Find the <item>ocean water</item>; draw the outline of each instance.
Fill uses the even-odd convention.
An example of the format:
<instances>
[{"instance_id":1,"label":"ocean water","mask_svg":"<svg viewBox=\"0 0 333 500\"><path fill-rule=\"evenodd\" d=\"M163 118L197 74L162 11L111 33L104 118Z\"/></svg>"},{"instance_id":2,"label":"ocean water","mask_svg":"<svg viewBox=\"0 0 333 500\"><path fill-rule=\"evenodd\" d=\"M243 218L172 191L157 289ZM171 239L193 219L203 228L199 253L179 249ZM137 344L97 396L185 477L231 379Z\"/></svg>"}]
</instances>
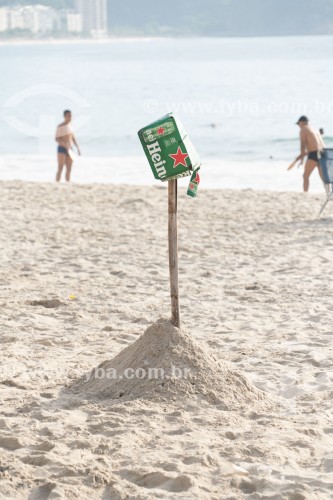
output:
<instances>
[{"instance_id":1,"label":"ocean water","mask_svg":"<svg viewBox=\"0 0 333 500\"><path fill-rule=\"evenodd\" d=\"M155 182L145 161L137 135L137 130L169 111L177 112L201 156L203 185L209 187L241 187L277 189L299 189L301 184L301 170L286 174L286 168L299 151L298 127L294 124L301 114L309 114L314 127L324 127L326 144L333 147L333 64L332 37L313 37L202 39L132 39L124 40L4 44L0 45L1 80L0 91L0 178L10 178L38 180L53 180L55 165L54 127L62 120L62 112L66 107L73 111L75 131L83 152L74 174L78 182L125 182L142 184ZM320 183L314 178L313 189L321 189Z\"/></svg>"}]
</instances>

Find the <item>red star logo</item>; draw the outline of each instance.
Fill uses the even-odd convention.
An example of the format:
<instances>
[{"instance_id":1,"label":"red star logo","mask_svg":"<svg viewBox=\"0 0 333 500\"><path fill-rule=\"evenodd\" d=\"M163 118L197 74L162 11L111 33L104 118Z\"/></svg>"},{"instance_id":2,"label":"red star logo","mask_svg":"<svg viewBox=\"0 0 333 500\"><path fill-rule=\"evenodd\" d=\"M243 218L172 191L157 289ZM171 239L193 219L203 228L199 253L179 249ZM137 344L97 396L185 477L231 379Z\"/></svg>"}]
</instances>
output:
<instances>
[{"instance_id":1,"label":"red star logo","mask_svg":"<svg viewBox=\"0 0 333 500\"><path fill-rule=\"evenodd\" d=\"M193 180L193 182L198 183L199 185L200 181L200 177L198 172L196 172L196 176Z\"/></svg>"},{"instance_id":2,"label":"red star logo","mask_svg":"<svg viewBox=\"0 0 333 500\"><path fill-rule=\"evenodd\" d=\"M186 161L186 157L187 159L189 155L187 153L183 153L180 147L179 146L176 154L170 154L169 156L174 160L174 164L173 168L175 168L179 165L187 166Z\"/></svg>"},{"instance_id":3,"label":"red star logo","mask_svg":"<svg viewBox=\"0 0 333 500\"><path fill-rule=\"evenodd\" d=\"M162 127L160 127L157 131L158 135L164 135L165 131L166 130Z\"/></svg>"}]
</instances>

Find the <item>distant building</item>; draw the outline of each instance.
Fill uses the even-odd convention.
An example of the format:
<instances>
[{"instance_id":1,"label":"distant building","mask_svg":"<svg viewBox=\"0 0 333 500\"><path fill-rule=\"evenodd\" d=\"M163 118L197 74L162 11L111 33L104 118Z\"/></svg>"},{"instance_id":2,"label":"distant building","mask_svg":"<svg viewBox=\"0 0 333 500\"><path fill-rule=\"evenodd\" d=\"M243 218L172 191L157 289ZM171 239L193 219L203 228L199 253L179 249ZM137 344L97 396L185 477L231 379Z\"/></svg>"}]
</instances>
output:
<instances>
[{"instance_id":1,"label":"distant building","mask_svg":"<svg viewBox=\"0 0 333 500\"><path fill-rule=\"evenodd\" d=\"M81 14L80 13L72 12L67 12L67 31L70 33L82 33L83 29L83 19Z\"/></svg>"},{"instance_id":2,"label":"distant building","mask_svg":"<svg viewBox=\"0 0 333 500\"><path fill-rule=\"evenodd\" d=\"M22 17L23 21L23 27L22 29L30 31L32 33L37 34L39 31L39 20L37 12L34 7L30 6L25 6L27 7L22 8L19 13Z\"/></svg>"},{"instance_id":3,"label":"distant building","mask_svg":"<svg viewBox=\"0 0 333 500\"><path fill-rule=\"evenodd\" d=\"M52 13L49 8L39 5L35 6L27 6L22 8L22 13L24 24L24 29L29 31L34 34L43 33L53 30L53 18Z\"/></svg>"},{"instance_id":4,"label":"distant building","mask_svg":"<svg viewBox=\"0 0 333 500\"><path fill-rule=\"evenodd\" d=\"M8 30L9 30L9 12L8 8L4 7L5 8L0 8L0 32L4 32Z\"/></svg>"},{"instance_id":5,"label":"distant building","mask_svg":"<svg viewBox=\"0 0 333 500\"><path fill-rule=\"evenodd\" d=\"M23 30L25 29L24 22L23 9L18 7L14 8L9 9L9 29L11 30L15 30L20 29L18 30Z\"/></svg>"},{"instance_id":6,"label":"distant building","mask_svg":"<svg viewBox=\"0 0 333 500\"><path fill-rule=\"evenodd\" d=\"M31 32L33 34L45 34L53 31L54 29L57 15L55 10L49 7L42 5L26 5L28 6L16 7L7 9L8 11L8 30L22 30Z\"/></svg>"},{"instance_id":7,"label":"distant building","mask_svg":"<svg viewBox=\"0 0 333 500\"><path fill-rule=\"evenodd\" d=\"M43 5L36 5L35 8L34 18L35 20L35 29L36 29L35 33L39 33L44 34L52 32L54 30L56 21L57 14L54 9Z\"/></svg>"},{"instance_id":8,"label":"distant building","mask_svg":"<svg viewBox=\"0 0 333 500\"><path fill-rule=\"evenodd\" d=\"M107 0L75 0L76 4L76 10L72 9L62 9L56 10L51 7L39 4L35 5L21 5L15 2L16 5L10 5L9 0L7 5L0 8L0 33L5 33L13 31L20 31L37 36L48 35L52 33L65 34L67 33L74 34L84 33L97 38L104 37L107 35Z\"/></svg>"},{"instance_id":9,"label":"distant building","mask_svg":"<svg viewBox=\"0 0 333 500\"><path fill-rule=\"evenodd\" d=\"M77 0L76 2L77 12L82 15L83 25L83 32L88 33L94 37L103 37L107 35L108 28L107 11L107 0Z\"/></svg>"}]
</instances>

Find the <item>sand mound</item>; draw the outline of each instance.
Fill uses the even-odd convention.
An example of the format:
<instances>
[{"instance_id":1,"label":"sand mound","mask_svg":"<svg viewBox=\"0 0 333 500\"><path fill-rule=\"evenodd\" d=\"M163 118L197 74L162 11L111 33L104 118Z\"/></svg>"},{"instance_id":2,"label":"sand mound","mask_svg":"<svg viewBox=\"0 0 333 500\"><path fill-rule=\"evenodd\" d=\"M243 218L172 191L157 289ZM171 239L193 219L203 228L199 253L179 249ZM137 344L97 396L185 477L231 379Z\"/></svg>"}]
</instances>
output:
<instances>
[{"instance_id":1,"label":"sand mound","mask_svg":"<svg viewBox=\"0 0 333 500\"><path fill-rule=\"evenodd\" d=\"M201 396L210 403L224 405L226 410L251 405L254 410L266 405L268 398L241 374L233 370L227 365L217 360L213 353L198 345L189 334L172 326L170 322L165 320L160 320L147 329L140 338L117 355L113 360L104 362L85 377L81 379L72 386L71 390L88 396L110 399L133 400L137 399L154 400L183 401L184 397Z\"/></svg>"}]
</instances>

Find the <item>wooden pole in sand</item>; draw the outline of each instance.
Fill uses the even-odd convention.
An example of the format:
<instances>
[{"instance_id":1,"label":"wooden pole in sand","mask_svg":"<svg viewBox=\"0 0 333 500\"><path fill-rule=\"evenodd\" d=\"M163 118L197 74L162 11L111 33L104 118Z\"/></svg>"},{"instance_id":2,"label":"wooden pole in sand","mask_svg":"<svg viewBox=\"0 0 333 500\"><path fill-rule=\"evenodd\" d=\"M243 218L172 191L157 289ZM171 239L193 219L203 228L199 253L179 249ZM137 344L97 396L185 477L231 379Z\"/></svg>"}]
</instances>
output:
<instances>
[{"instance_id":1,"label":"wooden pole in sand","mask_svg":"<svg viewBox=\"0 0 333 500\"><path fill-rule=\"evenodd\" d=\"M171 322L175 327L180 328L180 318L179 295L178 268L178 246L177 223L177 180L170 180L168 183L168 231L169 253L170 291L171 289L171 303L172 317Z\"/></svg>"}]
</instances>

